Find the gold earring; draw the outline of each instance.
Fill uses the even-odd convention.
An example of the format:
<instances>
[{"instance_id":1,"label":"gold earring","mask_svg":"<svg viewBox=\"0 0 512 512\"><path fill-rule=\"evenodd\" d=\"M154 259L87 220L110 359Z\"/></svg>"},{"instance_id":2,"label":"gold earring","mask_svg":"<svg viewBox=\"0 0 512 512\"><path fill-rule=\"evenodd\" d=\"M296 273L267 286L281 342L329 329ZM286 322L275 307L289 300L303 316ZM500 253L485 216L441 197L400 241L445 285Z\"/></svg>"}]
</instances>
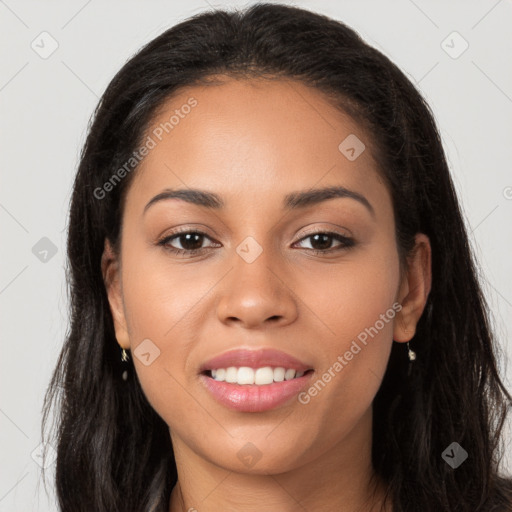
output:
<instances>
[{"instance_id":1,"label":"gold earring","mask_svg":"<svg viewBox=\"0 0 512 512\"><path fill-rule=\"evenodd\" d=\"M413 361L416 360L416 353L412 350L410 349L409 342L407 342L408 355L409 361Z\"/></svg>"},{"instance_id":2,"label":"gold earring","mask_svg":"<svg viewBox=\"0 0 512 512\"><path fill-rule=\"evenodd\" d=\"M129 359L129 357L127 352L123 347L122 349L121 360L123 363L127 363ZM122 374L122 379L125 381L127 381L128 377L128 371L125 369Z\"/></svg>"},{"instance_id":3,"label":"gold earring","mask_svg":"<svg viewBox=\"0 0 512 512\"><path fill-rule=\"evenodd\" d=\"M127 362L129 359L129 358L128 354L124 348L122 350L122 354L121 359L123 362Z\"/></svg>"}]
</instances>

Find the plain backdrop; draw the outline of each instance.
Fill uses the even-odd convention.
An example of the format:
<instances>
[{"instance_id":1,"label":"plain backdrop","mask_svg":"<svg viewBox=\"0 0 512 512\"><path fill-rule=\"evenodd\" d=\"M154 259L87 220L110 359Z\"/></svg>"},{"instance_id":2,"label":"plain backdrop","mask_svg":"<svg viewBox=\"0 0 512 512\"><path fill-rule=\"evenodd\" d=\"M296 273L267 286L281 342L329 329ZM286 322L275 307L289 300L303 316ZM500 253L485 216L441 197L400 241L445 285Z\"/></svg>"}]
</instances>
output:
<instances>
[{"instance_id":1,"label":"plain backdrop","mask_svg":"<svg viewBox=\"0 0 512 512\"><path fill-rule=\"evenodd\" d=\"M0 282L1 331L0 384L0 512L57 511L54 498L46 496L40 478L40 429L42 400L66 332L68 319L64 268L66 228L71 186L90 116L106 86L123 63L144 44L178 22L194 14L216 7L243 7L251 3L233 1L214 4L204 0L143 2L86 0L49 2L0 0L1 187L0 192L1 259ZM283 2L314 10L345 22L395 62L418 87L431 106L439 126L476 255L480 263L482 284L493 313L493 322L503 354L501 365L507 388L512 390L512 347L510 343L512 319L511 227L512 213L512 68L508 57L512 54L512 5L510 1L428 1L424 0L370 1L326 0ZM507 438L508 451L512 453L512 436L509 421ZM512 456L504 466L512 473Z\"/></svg>"}]
</instances>

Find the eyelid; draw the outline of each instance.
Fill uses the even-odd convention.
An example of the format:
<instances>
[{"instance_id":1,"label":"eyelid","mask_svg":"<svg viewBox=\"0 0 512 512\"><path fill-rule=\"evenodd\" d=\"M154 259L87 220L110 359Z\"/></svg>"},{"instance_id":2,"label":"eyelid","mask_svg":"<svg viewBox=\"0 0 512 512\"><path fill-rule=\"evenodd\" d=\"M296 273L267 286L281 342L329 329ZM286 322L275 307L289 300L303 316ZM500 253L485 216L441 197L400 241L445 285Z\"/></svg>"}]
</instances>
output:
<instances>
[{"instance_id":1,"label":"eyelid","mask_svg":"<svg viewBox=\"0 0 512 512\"><path fill-rule=\"evenodd\" d=\"M343 237L348 238L353 238L352 232L346 228L342 228L344 232L340 232L341 227L338 226L334 227L327 227L313 228L310 230L303 232L301 232L299 236L299 240L309 235L313 235L319 233L325 233L336 234Z\"/></svg>"},{"instance_id":2,"label":"eyelid","mask_svg":"<svg viewBox=\"0 0 512 512\"><path fill-rule=\"evenodd\" d=\"M310 252L317 254L322 254L326 256L331 253L335 253L344 249L348 249L353 247L357 244L355 239L351 236L347 236L336 231L331 230L327 229L320 229L311 231L302 235L293 245L300 243L312 237L316 234L323 234L339 242L340 245L323 250L310 248L312 249L305 248Z\"/></svg>"},{"instance_id":3,"label":"eyelid","mask_svg":"<svg viewBox=\"0 0 512 512\"><path fill-rule=\"evenodd\" d=\"M213 242L220 244L220 242L218 242L210 235L204 230L187 226L187 227L178 228L170 233L162 236L158 237L156 244L159 245L167 245L168 241L174 239L178 239L180 235L190 234L191 233L201 235Z\"/></svg>"}]
</instances>

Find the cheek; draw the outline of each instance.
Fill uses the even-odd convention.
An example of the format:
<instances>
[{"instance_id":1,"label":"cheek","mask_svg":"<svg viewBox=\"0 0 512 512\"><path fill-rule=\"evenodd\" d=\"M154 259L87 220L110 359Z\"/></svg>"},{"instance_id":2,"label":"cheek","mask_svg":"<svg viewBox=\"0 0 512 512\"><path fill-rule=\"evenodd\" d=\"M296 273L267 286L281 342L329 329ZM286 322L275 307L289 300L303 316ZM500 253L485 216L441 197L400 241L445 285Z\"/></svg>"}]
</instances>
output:
<instances>
[{"instance_id":1,"label":"cheek","mask_svg":"<svg viewBox=\"0 0 512 512\"><path fill-rule=\"evenodd\" d=\"M304 293L308 298L308 303L318 316L324 325L317 331L323 335L317 340L321 350L318 355L322 363L314 382L303 397L303 403L315 410L314 417L326 419L332 410L343 410L348 424L358 419L371 404L379 388L386 369L392 344L393 326L397 312L402 308L395 300L400 278L398 255L392 246L387 251L385 245L378 251L365 253L346 262L345 267L339 267L327 280L328 285L318 288L321 276L317 275L317 287L304 283L303 287L310 286Z\"/></svg>"},{"instance_id":2,"label":"cheek","mask_svg":"<svg viewBox=\"0 0 512 512\"><path fill-rule=\"evenodd\" d=\"M351 341L358 338L364 343L365 339L391 339L394 319L398 306L393 307L399 285L400 275L398 255L392 244L375 245L375 250L364 250L349 256L340 265L332 266L333 270L317 265L300 278L295 289L311 310L305 312L308 317L313 312L315 317L310 320L319 326L318 332L322 339L323 352L329 355L332 363L332 355L349 349ZM379 352L379 348L368 343L366 353Z\"/></svg>"},{"instance_id":3,"label":"cheek","mask_svg":"<svg viewBox=\"0 0 512 512\"><path fill-rule=\"evenodd\" d=\"M150 251L130 246L123 261L123 297L131 346L132 358L140 382L147 399L160 415L182 401L183 391L179 383L183 384L183 373L190 350L190 341L193 337L193 327L199 322L197 303L207 290L203 290L207 282L199 288L183 278L183 273L172 271L165 263L165 259L157 254L160 249Z\"/></svg>"},{"instance_id":4,"label":"cheek","mask_svg":"<svg viewBox=\"0 0 512 512\"><path fill-rule=\"evenodd\" d=\"M182 269L176 266L172 267L167 264L163 248L144 252L132 250L127 256L123 266L123 293L127 314L127 319L133 339L133 343L137 344L144 338L152 339L163 348L162 341L173 337L173 333L180 329L182 320L188 321L189 315L194 315L194 307L207 289L206 285L213 280L206 277L201 281L187 279L187 273L193 272L191 266L187 265Z\"/></svg>"}]
</instances>

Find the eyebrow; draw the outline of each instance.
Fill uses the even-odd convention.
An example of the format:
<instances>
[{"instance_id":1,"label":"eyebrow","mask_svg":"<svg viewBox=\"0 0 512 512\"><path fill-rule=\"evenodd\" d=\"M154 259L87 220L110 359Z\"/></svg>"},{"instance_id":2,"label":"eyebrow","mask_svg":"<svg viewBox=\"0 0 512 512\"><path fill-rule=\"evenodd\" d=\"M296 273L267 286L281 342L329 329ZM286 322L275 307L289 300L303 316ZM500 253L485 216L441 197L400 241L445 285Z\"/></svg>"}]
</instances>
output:
<instances>
[{"instance_id":1,"label":"eyebrow","mask_svg":"<svg viewBox=\"0 0 512 512\"><path fill-rule=\"evenodd\" d=\"M335 198L349 198L357 201L366 207L369 212L375 217L375 212L373 207L366 197L359 193L340 186L330 187L293 192L285 196L283 202L283 209L288 210L294 210L308 207ZM226 204L219 195L208 191L188 188L190 189L166 189L152 198L146 205L144 209L143 214L154 204L161 201L171 199L179 199L195 205L214 210L221 210Z\"/></svg>"}]
</instances>

